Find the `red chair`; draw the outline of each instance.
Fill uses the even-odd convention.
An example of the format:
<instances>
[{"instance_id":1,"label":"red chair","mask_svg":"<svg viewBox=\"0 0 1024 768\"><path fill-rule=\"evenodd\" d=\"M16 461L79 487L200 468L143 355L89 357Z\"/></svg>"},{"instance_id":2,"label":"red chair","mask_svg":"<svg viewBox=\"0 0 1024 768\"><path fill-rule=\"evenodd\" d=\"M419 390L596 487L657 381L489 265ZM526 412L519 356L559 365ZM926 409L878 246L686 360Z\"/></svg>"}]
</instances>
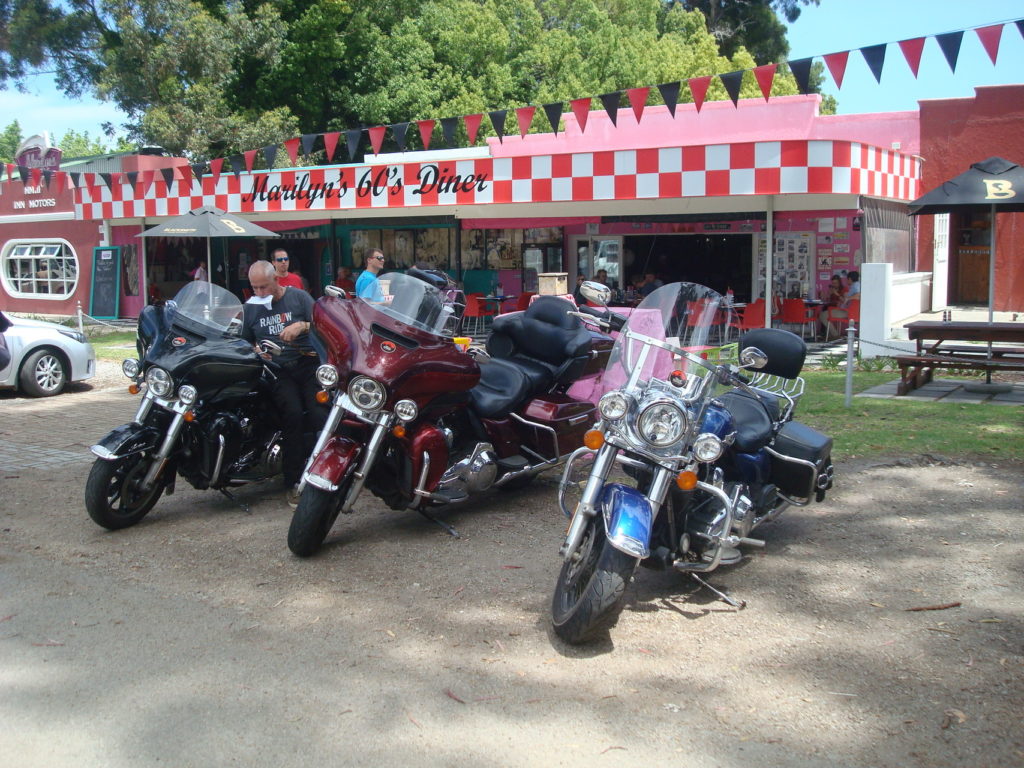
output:
<instances>
[{"instance_id":1,"label":"red chair","mask_svg":"<svg viewBox=\"0 0 1024 768\"><path fill-rule=\"evenodd\" d=\"M534 292L524 292L519 296L515 307L516 311L525 311L529 305L532 297L537 294Z\"/></svg>"},{"instance_id":2,"label":"red chair","mask_svg":"<svg viewBox=\"0 0 1024 768\"><path fill-rule=\"evenodd\" d=\"M487 332L488 321L495 316L496 311L484 298L482 293L472 293L466 295L466 306L463 318L463 329L469 336L485 336Z\"/></svg>"},{"instance_id":3,"label":"red chair","mask_svg":"<svg viewBox=\"0 0 1024 768\"><path fill-rule=\"evenodd\" d=\"M839 338L849 325L852 319L859 327L860 321L860 298L855 298L850 300L846 307L829 307L822 311L822 321L826 328L826 341L830 340L834 331L835 337Z\"/></svg>"},{"instance_id":4,"label":"red chair","mask_svg":"<svg viewBox=\"0 0 1024 768\"><path fill-rule=\"evenodd\" d=\"M748 304L745 308L734 310L734 319L730 324L731 327L736 328L740 333L750 330L765 327L765 302L763 298L759 298Z\"/></svg>"},{"instance_id":5,"label":"red chair","mask_svg":"<svg viewBox=\"0 0 1024 768\"><path fill-rule=\"evenodd\" d=\"M803 300L798 298L783 300L778 320L781 324L796 325L800 327L801 337L805 337L807 326L811 328L815 341L817 337L817 327L818 319L815 315L807 306Z\"/></svg>"}]
</instances>

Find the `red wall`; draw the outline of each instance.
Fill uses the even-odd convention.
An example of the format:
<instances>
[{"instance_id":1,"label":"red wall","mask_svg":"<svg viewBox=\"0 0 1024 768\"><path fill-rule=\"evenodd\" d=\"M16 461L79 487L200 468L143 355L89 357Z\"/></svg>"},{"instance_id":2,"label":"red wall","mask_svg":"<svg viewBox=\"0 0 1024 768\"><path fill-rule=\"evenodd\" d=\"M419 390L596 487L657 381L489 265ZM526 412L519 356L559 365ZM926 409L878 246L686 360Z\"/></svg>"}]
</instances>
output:
<instances>
[{"instance_id":1,"label":"red wall","mask_svg":"<svg viewBox=\"0 0 1024 768\"><path fill-rule=\"evenodd\" d=\"M922 189L928 191L967 170L971 164L996 155L1024 166L1024 85L976 87L974 97L920 101L921 153L924 158ZM996 276L995 309L1002 311L1024 310L1024 213L999 213L996 222ZM921 270L931 270L932 263L933 216L922 216L919 227L919 262ZM951 248L955 247L956 233L951 231Z\"/></svg>"}]
</instances>

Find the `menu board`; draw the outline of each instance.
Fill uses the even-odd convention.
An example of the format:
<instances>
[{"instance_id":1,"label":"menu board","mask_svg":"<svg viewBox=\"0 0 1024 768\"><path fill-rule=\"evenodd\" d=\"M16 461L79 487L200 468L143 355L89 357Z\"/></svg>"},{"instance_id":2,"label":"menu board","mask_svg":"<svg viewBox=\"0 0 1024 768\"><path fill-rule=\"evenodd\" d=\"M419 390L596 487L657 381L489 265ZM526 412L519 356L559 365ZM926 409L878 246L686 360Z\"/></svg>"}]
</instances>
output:
<instances>
[{"instance_id":1,"label":"menu board","mask_svg":"<svg viewBox=\"0 0 1024 768\"><path fill-rule=\"evenodd\" d=\"M120 264L121 250L120 246L94 247L89 315L96 319L116 319L119 315L120 283Z\"/></svg>"}]
</instances>

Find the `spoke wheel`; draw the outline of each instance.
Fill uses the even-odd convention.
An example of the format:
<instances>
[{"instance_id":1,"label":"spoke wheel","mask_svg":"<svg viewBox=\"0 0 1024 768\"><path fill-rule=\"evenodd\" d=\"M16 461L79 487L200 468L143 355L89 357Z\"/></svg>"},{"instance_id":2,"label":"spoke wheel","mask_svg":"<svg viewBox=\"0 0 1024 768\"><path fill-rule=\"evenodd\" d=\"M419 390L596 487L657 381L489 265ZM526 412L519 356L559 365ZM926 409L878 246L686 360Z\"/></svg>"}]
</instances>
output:
<instances>
[{"instance_id":1,"label":"spoke wheel","mask_svg":"<svg viewBox=\"0 0 1024 768\"><path fill-rule=\"evenodd\" d=\"M163 478L159 476L149 491L142 491L140 486L152 462L147 454L142 453L111 461L97 460L92 467L86 486L85 497L87 510L93 521L111 531L132 526L142 520L154 506L162 493L166 484Z\"/></svg>"},{"instance_id":2,"label":"spoke wheel","mask_svg":"<svg viewBox=\"0 0 1024 768\"><path fill-rule=\"evenodd\" d=\"M67 382L67 376L64 363L56 353L44 349L36 352L29 356L21 369L20 382L22 390L27 394L34 397L44 397L56 395L61 392Z\"/></svg>"}]
</instances>

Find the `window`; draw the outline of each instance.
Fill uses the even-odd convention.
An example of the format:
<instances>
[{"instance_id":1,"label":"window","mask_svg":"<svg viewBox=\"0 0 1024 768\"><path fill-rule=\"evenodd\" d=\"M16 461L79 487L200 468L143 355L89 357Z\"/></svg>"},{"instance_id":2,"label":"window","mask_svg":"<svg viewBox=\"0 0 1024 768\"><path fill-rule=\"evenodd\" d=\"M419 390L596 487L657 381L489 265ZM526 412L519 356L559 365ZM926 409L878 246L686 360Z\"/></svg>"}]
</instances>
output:
<instances>
[{"instance_id":1,"label":"window","mask_svg":"<svg viewBox=\"0 0 1024 768\"><path fill-rule=\"evenodd\" d=\"M78 261L73 249L66 241L32 241L9 241L3 249L0 273L5 290L13 297L63 299L73 293L78 282Z\"/></svg>"}]
</instances>

